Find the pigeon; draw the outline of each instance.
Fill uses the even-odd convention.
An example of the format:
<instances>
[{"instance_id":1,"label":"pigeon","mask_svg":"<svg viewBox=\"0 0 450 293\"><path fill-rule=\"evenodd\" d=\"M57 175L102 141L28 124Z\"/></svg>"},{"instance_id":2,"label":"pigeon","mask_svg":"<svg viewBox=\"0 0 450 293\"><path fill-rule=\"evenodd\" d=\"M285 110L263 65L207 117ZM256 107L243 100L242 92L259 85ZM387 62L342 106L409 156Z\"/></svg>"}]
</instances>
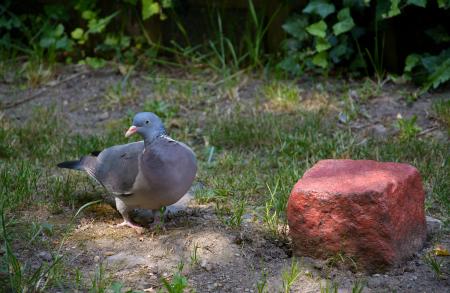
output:
<instances>
[{"instance_id":1,"label":"pigeon","mask_svg":"<svg viewBox=\"0 0 450 293\"><path fill-rule=\"evenodd\" d=\"M191 186L197 171L196 157L193 151L186 145L169 137L160 118L152 112L142 112L135 115L132 125L124 136L129 137L134 134L138 134L144 139L141 141L109 147L100 152L94 152L76 161L59 162L58 167L84 171L91 177L104 186L106 190L114 196L117 209L123 217L123 222L116 226L128 226L137 229L143 229L134 223L129 215L131 211L138 208L152 210L154 215L154 225L159 224L161 208L175 203L185 195Z\"/></svg>"}]
</instances>

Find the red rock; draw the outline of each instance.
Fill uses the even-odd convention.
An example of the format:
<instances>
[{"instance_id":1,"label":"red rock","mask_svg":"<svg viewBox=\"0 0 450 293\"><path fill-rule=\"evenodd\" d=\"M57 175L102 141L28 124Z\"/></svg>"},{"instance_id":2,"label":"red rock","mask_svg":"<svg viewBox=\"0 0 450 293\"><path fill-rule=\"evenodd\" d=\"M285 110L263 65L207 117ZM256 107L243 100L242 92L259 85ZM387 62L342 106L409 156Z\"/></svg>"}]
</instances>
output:
<instances>
[{"instance_id":1,"label":"red rock","mask_svg":"<svg viewBox=\"0 0 450 293\"><path fill-rule=\"evenodd\" d=\"M371 271L385 270L388 266L400 263L421 249L426 238L426 225L424 209L424 193L420 173L411 165L399 163L385 163L367 160L324 160L319 162L306 172L293 188L288 203L287 215L295 254L323 258L331 257L341 253L352 258L360 269Z\"/></svg>"}]
</instances>

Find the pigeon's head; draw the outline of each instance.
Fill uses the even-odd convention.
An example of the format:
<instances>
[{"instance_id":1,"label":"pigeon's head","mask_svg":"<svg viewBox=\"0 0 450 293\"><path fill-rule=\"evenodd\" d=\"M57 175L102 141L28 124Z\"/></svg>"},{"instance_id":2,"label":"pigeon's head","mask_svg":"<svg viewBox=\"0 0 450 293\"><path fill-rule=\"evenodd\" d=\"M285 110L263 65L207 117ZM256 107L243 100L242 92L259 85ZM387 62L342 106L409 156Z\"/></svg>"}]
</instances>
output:
<instances>
[{"instance_id":1,"label":"pigeon's head","mask_svg":"<svg viewBox=\"0 0 450 293\"><path fill-rule=\"evenodd\" d=\"M136 133L140 134L145 140L151 141L155 138L161 135L165 134L165 129L163 124L161 120L158 116L151 112L143 112L136 114L133 120L132 126L128 130L124 136L128 137Z\"/></svg>"}]
</instances>

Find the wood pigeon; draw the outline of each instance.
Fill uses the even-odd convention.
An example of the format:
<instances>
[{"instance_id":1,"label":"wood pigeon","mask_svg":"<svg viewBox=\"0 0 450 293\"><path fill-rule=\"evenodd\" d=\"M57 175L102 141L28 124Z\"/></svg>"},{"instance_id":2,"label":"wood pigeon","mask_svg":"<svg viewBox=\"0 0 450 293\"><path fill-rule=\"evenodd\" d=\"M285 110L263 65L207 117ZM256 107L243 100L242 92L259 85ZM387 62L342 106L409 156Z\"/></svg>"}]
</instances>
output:
<instances>
[{"instance_id":1,"label":"wood pigeon","mask_svg":"<svg viewBox=\"0 0 450 293\"><path fill-rule=\"evenodd\" d=\"M58 167L85 171L93 178L107 189L115 198L117 208L125 220L117 226L128 226L137 229L141 228L130 219L130 213L133 209L140 208L152 210L155 217L154 225L159 223L161 208L175 203L184 196L191 186L197 171L197 166L195 154L188 146L167 136L163 123L158 116L150 112L142 112L135 115L132 125L124 135L128 137L136 133L143 137L143 141L109 147L98 153L93 153L76 161L61 162Z\"/></svg>"}]
</instances>

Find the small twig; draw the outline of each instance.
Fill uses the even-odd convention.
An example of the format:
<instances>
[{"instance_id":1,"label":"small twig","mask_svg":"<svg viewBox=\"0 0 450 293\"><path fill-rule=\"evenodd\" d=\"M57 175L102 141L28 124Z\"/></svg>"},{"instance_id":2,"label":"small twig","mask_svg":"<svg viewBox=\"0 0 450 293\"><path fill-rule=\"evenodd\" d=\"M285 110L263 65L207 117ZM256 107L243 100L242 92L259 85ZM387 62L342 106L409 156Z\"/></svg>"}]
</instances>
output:
<instances>
[{"instance_id":1,"label":"small twig","mask_svg":"<svg viewBox=\"0 0 450 293\"><path fill-rule=\"evenodd\" d=\"M57 81L52 81L47 84L41 89L33 94L21 100L14 102L6 104L3 106L0 105L0 109L9 109L30 101L38 97L50 88L53 88L71 80L72 80L84 74L88 73L88 71L83 71L74 74L64 79Z\"/></svg>"},{"instance_id":2,"label":"small twig","mask_svg":"<svg viewBox=\"0 0 450 293\"><path fill-rule=\"evenodd\" d=\"M422 136L439 128L437 126L433 126L433 127L426 129L420 132L417 136Z\"/></svg>"}]
</instances>

